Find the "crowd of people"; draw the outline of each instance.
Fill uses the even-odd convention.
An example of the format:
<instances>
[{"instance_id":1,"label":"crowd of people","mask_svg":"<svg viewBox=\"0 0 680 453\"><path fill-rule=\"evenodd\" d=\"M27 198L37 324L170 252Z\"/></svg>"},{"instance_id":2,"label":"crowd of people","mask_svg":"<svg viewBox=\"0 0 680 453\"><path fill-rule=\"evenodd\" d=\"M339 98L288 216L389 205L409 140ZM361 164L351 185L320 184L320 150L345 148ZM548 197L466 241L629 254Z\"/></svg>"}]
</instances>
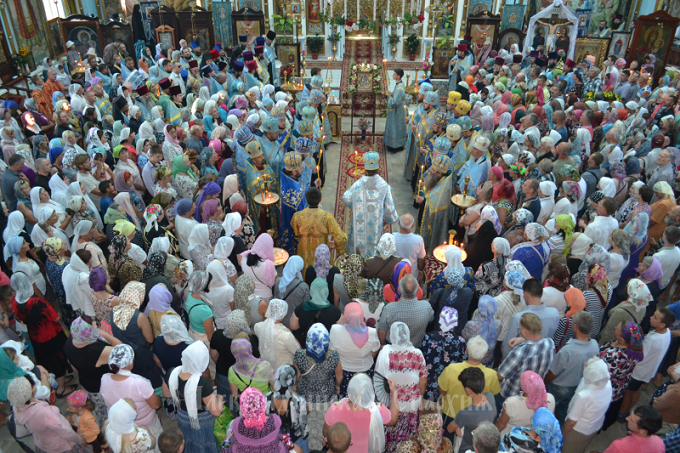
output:
<instances>
[{"instance_id":1,"label":"crowd of people","mask_svg":"<svg viewBox=\"0 0 680 453\"><path fill-rule=\"evenodd\" d=\"M465 39L451 63L450 93L438 93L427 79L420 81L415 110L410 116L400 68L392 72L396 85L389 97L385 141L388 149L406 148L405 176L412 188L417 216L397 212L389 185L379 174L380 153L363 153L364 174L342 196L352 213L347 234L321 205L330 132L323 80L316 69L297 100L279 87L273 43L277 35L270 31L248 52L244 36L229 57L220 44L204 54L198 42L181 42L178 50L155 47L136 62L121 44L81 55L69 41L66 65L45 60L43 74L32 77L33 94L20 105L5 100L0 124L3 262L0 277L0 399L9 432L26 453L263 452L370 452L583 453L597 433L624 422L630 435L613 441L606 452L680 452L680 428L658 437L663 423L679 424L680 362L680 287L675 287L680 260L680 207L676 203L679 106L668 73L653 90L649 80L655 66L610 57L600 69L591 56L578 63L540 48L523 55L512 49L475 64ZM649 404L638 404L643 388L654 394ZM451 205L454 194L465 194L468 204ZM456 244L449 244L449 229L457 229ZM64 414L54 403L66 399ZM86 72L72 70L82 60ZM443 243L443 257L432 254ZM385 233L386 222L399 232Z\"/></svg>"}]
</instances>

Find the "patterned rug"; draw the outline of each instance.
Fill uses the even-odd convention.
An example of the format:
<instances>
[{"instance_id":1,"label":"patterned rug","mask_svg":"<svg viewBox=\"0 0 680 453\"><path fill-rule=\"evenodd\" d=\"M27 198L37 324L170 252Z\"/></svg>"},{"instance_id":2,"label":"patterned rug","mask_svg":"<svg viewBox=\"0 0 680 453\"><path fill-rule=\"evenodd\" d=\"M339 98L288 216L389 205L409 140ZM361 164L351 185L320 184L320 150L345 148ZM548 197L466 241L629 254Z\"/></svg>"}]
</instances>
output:
<instances>
[{"instance_id":1,"label":"patterned rug","mask_svg":"<svg viewBox=\"0 0 680 453\"><path fill-rule=\"evenodd\" d=\"M374 151L378 152L380 156L379 165L379 175L389 183L387 168L387 160L385 155L382 135L378 135L372 138L368 137L364 141L358 137L354 137L354 143L348 132L344 132L342 137L338 172L338 183L336 192L335 209L334 215L339 225L345 232L349 232L349 225L351 221L351 210L344 205L342 198L344 194L364 173L363 154L369 151ZM391 225L385 226L385 232L391 232Z\"/></svg>"},{"instance_id":2,"label":"patterned rug","mask_svg":"<svg viewBox=\"0 0 680 453\"><path fill-rule=\"evenodd\" d=\"M343 116L350 117L354 107L354 117L372 116L374 97L370 95L359 94L354 96L354 105L351 105L352 97L349 93L349 76L351 67L353 63L370 63L378 65L382 65L383 58L380 41L376 40L366 40L362 41L348 40L345 44L345 52L343 57L342 66L341 90L343 100L342 107L342 112ZM376 108L376 117L381 117L386 109L386 100L384 96L378 94Z\"/></svg>"}]
</instances>

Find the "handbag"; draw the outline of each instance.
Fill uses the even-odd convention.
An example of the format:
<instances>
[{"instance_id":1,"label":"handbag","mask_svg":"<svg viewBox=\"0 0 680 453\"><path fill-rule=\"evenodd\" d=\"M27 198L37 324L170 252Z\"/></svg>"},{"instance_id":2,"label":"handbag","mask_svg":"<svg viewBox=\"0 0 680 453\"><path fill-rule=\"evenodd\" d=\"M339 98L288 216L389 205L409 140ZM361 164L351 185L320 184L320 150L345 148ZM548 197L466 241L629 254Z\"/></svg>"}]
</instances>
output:
<instances>
[{"instance_id":1,"label":"handbag","mask_svg":"<svg viewBox=\"0 0 680 453\"><path fill-rule=\"evenodd\" d=\"M222 412L219 417L216 417L214 422L213 433L217 441L221 444L226 438L226 433L231 421L235 418L227 405L225 405Z\"/></svg>"}]
</instances>

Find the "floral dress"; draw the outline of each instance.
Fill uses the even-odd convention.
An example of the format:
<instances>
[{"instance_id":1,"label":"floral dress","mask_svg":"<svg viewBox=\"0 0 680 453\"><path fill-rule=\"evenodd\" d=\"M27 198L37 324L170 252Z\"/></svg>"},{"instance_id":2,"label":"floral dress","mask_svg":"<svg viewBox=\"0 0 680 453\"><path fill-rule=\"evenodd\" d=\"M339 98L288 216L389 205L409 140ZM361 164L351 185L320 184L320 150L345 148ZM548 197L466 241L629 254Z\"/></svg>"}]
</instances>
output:
<instances>
[{"instance_id":1,"label":"floral dress","mask_svg":"<svg viewBox=\"0 0 680 453\"><path fill-rule=\"evenodd\" d=\"M193 199L195 190L198 186L197 180L193 178L187 174L178 174L173 177L173 181L172 183L180 198L189 198Z\"/></svg>"},{"instance_id":2,"label":"floral dress","mask_svg":"<svg viewBox=\"0 0 680 453\"><path fill-rule=\"evenodd\" d=\"M240 235L246 249L251 249L254 244L256 237L253 226L252 218L247 217L244 223L244 225Z\"/></svg>"},{"instance_id":3,"label":"floral dress","mask_svg":"<svg viewBox=\"0 0 680 453\"><path fill-rule=\"evenodd\" d=\"M88 220L92 222L93 226L97 229L98 232L102 232L100 228L97 220L92 212L89 208L84 211L80 211L74 214L72 218L73 229L83 220Z\"/></svg>"},{"instance_id":4,"label":"floral dress","mask_svg":"<svg viewBox=\"0 0 680 453\"><path fill-rule=\"evenodd\" d=\"M636 359L631 357L627 354L625 349L612 346L610 342L600 346L600 357L607 365L609 369L612 388L612 401L617 401L623 397L626 388L632 376L632 372L638 362Z\"/></svg>"},{"instance_id":5,"label":"floral dress","mask_svg":"<svg viewBox=\"0 0 680 453\"><path fill-rule=\"evenodd\" d=\"M98 322L104 321L108 323L110 319L110 313L112 308L111 303L115 300L117 296L111 294L104 300L99 299L95 293L94 295L94 291L90 291L90 299L92 303L95 313L96 318Z\"/></svg>"},{"instance_id":6,"label":"floral dress","mask_svg":"<svg viewBox=\"0 0 680 453\"><path fill-rule=\"evenodd\" d=\"M431 296L437 289L444 288L448 288L450 287L445 276L445 272L443 270L435 279L428 288L428 292ZM471 289L474 293L475 289L475 275L473 270L469 267L464 267L464 287Z\"/></svg>"},{"instance_id":7,"label":"floral dress","mask_svg":"<svg viewBox=\"0 0 680 453\"><path fill-rule=\"evenodd\" d=\"M426 334L423 340L421 348L425 359L428 376L428 382L425 395L425 399L434 402L439 401L438 384L438 378L447 366L452 363L459 363L467 360L466 342L462 337L457 335L452 331L446 332L438 331Z\"/></svg>"},{"instance_id":8,"label":"floral dress","mask_svg":"<svg viewBox=\"0 0 680 453\"><path fill-rule=\"evenodd\" d=\"M294 356L294 362L301 374L297 387L298 394L304 397L308 403L309 412L308 416L309 450L318 450L322 449L324 419L325 413L336 398L335 387L335 370L340 360L338 352L330 349L326 355L326 360L317 364L311 357L307 356L306 351L298 348Z\"/></svg>"},{"instance_id":9,"label":"floral dress","mask_svg":"<svg viewBox=\"0 0 680 453\"><path fill-rule=\"evenodd\" d=\"M211 218L206 223L208 227L209 231L209 238L211 247L214 247L220 237L223 230L222 224L218 221Z\"/></svg>"},{"instance_id":10,"label":"floral dress","mask_svg":"<svg viewBox=\"0 0 680 453\"><path fill-rule=\"evenodd\" d=\"M491 260L481 264L475 275L475 282L474 286L476 295L480 297L483 295L489 295L494 297L500 294L503 290L503 277L497 261L495 260Z\"/></svg>"}]
</instances>

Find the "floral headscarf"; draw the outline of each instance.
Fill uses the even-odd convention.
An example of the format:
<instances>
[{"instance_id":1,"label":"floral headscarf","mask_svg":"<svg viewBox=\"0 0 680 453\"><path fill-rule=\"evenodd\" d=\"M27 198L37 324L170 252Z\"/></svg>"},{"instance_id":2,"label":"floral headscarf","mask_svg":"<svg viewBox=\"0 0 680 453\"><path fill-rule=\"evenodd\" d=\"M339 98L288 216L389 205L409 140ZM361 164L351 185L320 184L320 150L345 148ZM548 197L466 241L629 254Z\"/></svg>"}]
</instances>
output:
<instances>
[{"instance_id":1,"label":"floral headscarf","mask_svg":"<svg viewBox=\"0 0 680 453\"><path fill-rule=\"evenodd\" d=\"M391 233L384 233L379 241L377 248L380 255L383 260L387 260L397 252L395 238Z\"/></svg>"},{"instance_id":2,"label":"floral headscarf","mask_svg":"<svg viewBox=\"0 0 680 453\"><path fill-rule=\"evenodd\" d=\"M612 233L612 240L616 246L620 248L621 254L624 258L628 258L630 254L630 242L631 238L629 234L623 230L619 229L615 229Z\"/></svg>"},{"instance_id":3,"label":"floral headscarf","mask_svg":"<svg viewBox=\"0 0 680 453\"><path fill-rule=\"evenodd\" d=\"M51 237L45 240L43 247L44 251L48 257L51 257L56 259L55 263L60 266L65 263L65 259L59 253L61 249L63 244L62 240L56 237Z\"/></svg>"},{"instance_id":4,"label":"floral headscarf","mask_svg":"<svg viewBox=\"0 0 680 453\"><path fill-rule=\"evenodd\" d=\"M535 412L532 418L532 428L541 438L541 447L545 453L560 453L563 440L563 437L559 423L552 412L547 407L540 407Z\"/></svg>"},{"instance_id":5,"label":"floral headscarf","mask_svg":"<svg viewBox=\"0 0 680 453\"><path fill-rule=\"evenodd\" d=\"M395 301L400 300L401 294L399 288L399 281L406 275L411 273L411 266L407 260L402 260L395 266L392 273L390 277L390 286L395 295Z\"/></svg>"},{"instance_id":6,"label":"floral headscarf","mask_svg":"<svg viewBox=\"0 0 680 453\"><path fill-rule=\"evenodd\" d=\"M624 226L624 231L630 235L631 239L638 241L646 237L649 224L649 216L647 213L639 211L635 211L631 219L625 227Z\"/></svg>"},{"instance_id":7,"label":"floral headscarf","mask_svg":"<svg viewBox=\"0 0 680 453\"><path fill-rule=\"evenodd\" d=\"M609 285L607 277L607 272L605 268L599 264L595 264L588 272L587 270L586 283L588 288L592 288L597 294L603 309L606 308L608 300L608 287Z\"/></svg>"},{"instance_id":8,"label":"floral headscarf","mask_svg":"<svg viewBox=\"0 0 680 453\"><path fill-rule=\"evenodd\" d=\"M109 248L112 258L112 264L116 267L120 267L123 261L126 257L125 253L125 249L127 245L128 239L125 235L115 235L111 241L111 244Z\"/></svg>"},{"instance_id":9,"label":"floral headscarf","mask_svg":"<svg viewBox=\"0 0 680 453\"><path fill-rule=\"evenodd\" d=\"M244 311L240 309L238 309L230 312L225 321L225 327L223 331L224 336L230 339L235 339L238 334L243 333L250 335L251 333L247 318Z\"/></svg>"},{"instance_id":10,"label":"floral headscarf","mask_svg":"<svg viewBox=\"0 0 680 453\"><path fill-rule=\"evenodd\" d=\"M442 443L443 437L443 422L441 414L437 412L438 413L429 413L421 416L418 424L417 433L418 441L420 444L424 453L431 452L436 452Z\"/></svg>"},{"instance_id":11,"label":"floral headscarf","mask_svg":"<svg viewBox=\"0 0 680 453\"><path fill-rule=\"evenodd\" d=\"M546 279L546 286L554 287L561 292L564 292L568 290L570 286L570 275L569 270L566 264L561 264L556 266L550 267L550 271Z\"/></svg>"},{"instance_id":12,"label":"floral headscarf","mask_svg":"<svg viewBox=\"0 0 680 453\"><path fill-rule=\"evenodd\" d=\"M103 338L97 329L85 321L80 316L72 322L70 331L74 341L80 344L92 344L99 340L103 340Z\"/></svg>"},{"instance_id":13,"label":"floral headscarf","mask_svg":"<svg viewBox=\"0 0 680 453\"><path fill-rule=\"evenodd\" d=\"M146 226L145 230L147 233L153 228L158 232L158 224L157 220L161 212L161 206L157 204L151 204L144 210L144 218L146 222Z\"/></svg>"},{"instance_id":14,"label":"floral headscarf","mask_svg":"<svg viewBox=\"0 0 680 453\"><path fill-rule=\"evenodd\" d=\"M519 208L515 213L516 225L521 226L525 226L534 221L532 213L528 210L524 208Z\"/></svg>"},{"instance_id":15,"label":"floral headscarf","mask_svg":"<svg viewBox=\"0 0 680 453\"><path fill-rule=\"evenodd\" d=\"M457 296L458 291L463 288L464 284L464 272L457 268L447 268L444 272L445 277L448 285L451 287L452 291L449 297L449 300L455 300Z\"/></svg>"},{"instance_id":16,"label":"floral headscarf","mask_svg":"<svg viewBox=\"0 0 680 453\"><path fill-rule=\"evenodd\" d=\"M487 205L482 210L480 216L481 219L490 221L492 223L497 234L501 234L502 226L500 220L497 214L495 209L491 206ZM396 247L395 250L396 253Z\"/></svg>"},{"instance_id":17,"label":"floral headscarf","mask_svg":"<svg viewBox=\"0 0 680 453\"><path fill-rule=\"evenodd\" d=\"M150 278L156 276L164 276L164 272L166 260L165 254L162 252L152 252L148 257L147 264L143 272L141 280L145 281Z\"/></svg>"},{"instance_id":18,"label":"floral headscarf","mask_svg":"<svg viewBox=\"0 0 680 453\"><path fill-rule=\"evenodd\" d=\"M184 260L179 263L175 268L173 272L175 281L175 285L178 290L178 293L182 291L186 288L188 281L193 272L193 263L189 260Z\"/></svg>"},{"instance_id":19,"label":"floral headscarf","mask_svg":"<svg viewBox=\"0 0 680 453\"><path fill-rule=\"evenodd\" d=\"M483 319L483 320L479 329L479 334L491 345L496 344L497 334L494 316L497 310L497 302L491 295L483 295L479 300L479 312Z\"/></svg>"},{"instance_id":20,"label":"floral headscarf","mask_svg":"<svg viewBox=\"0 0 680 453\"><path fill-rule=\"evenodd\" d=\"M646 284L637 278L629 280L627 287L628 297L627 302L635 308L637 312L645 311L646 307L653 298Z\"/></svg>"},{"instance_id":21,"label":"floral headscarf","mask_svg":"<svg viewBox=\"0 0 680 453\"><path fill-rule=\"evenodd\" d=\"M534 411L542 407L547 408L548 406L548 399L544 381L538 374L531 370L527 370L522 373L520 377L520 384L522 391L527 395L526 404L527 408Z\"/></svg>"},{"instance_id":22,"label":"floral headscarf","mask_svg":"<svg viewBox=\"0 0 680 453\"><path fill-rule=\"evenodd\" d=\"M592 265L597 264L605 268L608 273L610 266L610 255L605 248L598 244L592 244L589 250L585 256L579 268L579 271L588 271Z\"/></svg>"},{"instance_id":23,"label":"floral headscarf","mask_svg":"<svg viewBox=\"0 0 680 453\"><path fill-rule=\"evenodd\" d=\"M364 266L364 262L361 256L353 253L347 260L343 272L343 284L346 292L351 299L359 297L365 288L365 280L360 274Z\"/></svg>"},{"instance_id":24,"label":"floral headscarf","mask_svg":"<svg viewBox=\"0 0 680 453\"><path fill-rule=\"evenodd\" d=\"M623 321L621 329L622 338L629 344L626 352L629 357L642 361L644 357L643 350L643 345L644 335L641 329L637 323L629 321Z\"/></svg>"},{"instance_id":25,"label":"floral headscarf","mask_svg":"<svg viewBox=\"0 0 680 453\"><path fill-rule=\"evenodd\" d=\"M525 229L525 233L527 237L530 241L537 241L541 239L546 240L549 236L547 230L541 225L537 223L529 223Z\"/></svg>"},{"instance_id":26,"label":"floral headscarf","mask_svg":"<svg viewBox=\"0 0 680 453\"><path fill-rule=\"evenodd\" d=\"M580 198L581 194L581 189L578 183L574 181L562 181L562 187L566 195L574 201L576 201Z\"/></svg>"},{"instance_id":27,"label":"floral headscarf","mask_svg":"<svg viewBox=\"0 0 680 453\"><path fill-rule=\"evenodd\" d=\"M313 265L315 271L318 278L325 279L327 276L331 267L330 263L331 255L329 247L325 244L320 244L315 251L315 261Z\"/></svg>"},{"instance_id":28,"label":"floral headscarf","mask_svg":"<svg viewBox=\"0 0 680 453\"><path fill-rule=\"evenodd\" d=\"M251 311L249 297L254 293L255 286L252 278L245 274L240 276L239 276L235 283L234 298L235 310L241 310L245 313L249 326L251 322Z\"/></svg>"},{"instance_id":29,"label":"floral headscarf","mask_svg":"<svg viewBox=\"0 0 680 453\"><path fill-rule=\"evenodd\" d=\"M610 175L614 178L616 178L620 180L626 177L626 173L625 166L622 162L618 162L611 165L609 171Z\"/></svg>"},{"instance_id":30,"label":"floral headscarf","mask_svg":"<svg viewBox=\"0 0 680 453\"><path fill-rule=\"evenodd\" d=\"M380 278L372 278L366 280L366 288L364 292L359 298L369 304L368 308L371 313L375 313L375 310L384 302L383 289L384 286ZM367 323L375 322L375 319L371 318L371 320L367 320ZM371 327L375 327L373 324Z\"/></svg>"},{"instance_id":31,"label":"floral headscarf","mask_svg":"<svg viewBox=\"0 0 680 453\"><path fill-rule=\"evenodd\" d=\"M273 390L274 398L281 400L291 399L294 391L297 378L296 370L290 365L285 364L279 367L276 371L274 379L274 388Z\"/></svg>"},{"instance_id":32,"label":"floral headscarf","mask_svg":"<svg viewBox=\"0 0 680 453\"><path fill-rule=\"evenodd\" d=\"M246 379L261 383L267 383L271 381L274 375L274 371L271 366L266 360L255 358L252 352L252 346L249 340L242 338L237 338L232 341L230 349L235 359L234 370L238 375Z\"/></svg>"},{"instance_id":33,"label":"floral headscarf","mask_svg":"<svg viewBox=\"0 0 680 453\"><path fill-rule=\"evenodd\" d=\"M267 420L266 410L267 406L266 400L261 391L253 387L248 387L240 396L240 412L243 417L244 424L246 428L254 428L258 430L262 430Z\"/></svg>"},{"instance_id":34,"label":"floral headscarf","mask_svg":"<svg viewBox=\"0 0 680 453\"><path fill-rule=\"evenodd\" d=\"M112 309L113 317L113 321L120 330L126 330L127 327L134 315L141 305L144 299L146 284L135 281L131 281L123 289L119 297L119 304Z\"/></svg>"},{"instance_id":35,"label":"floral headscarf","mask_svg":"<svg viewBox=\"0 0 680 453\"><path fill-rule=\"evenodd\" d=\"M526 174L526 168L523 162L515 162L511 164L510 163L509 167L514 173L518 175L523 176Z\"/></svg>"},{"instance_id":36,"label":"floral headscarf","mask_svg":"<svg viewBox=\"0 0 680 453\"><path fill-rule=\"evenodd\" d=\"M564 242L565 246L562 255L568 256L570 252L570 248L569 245L571 241L572 236L575 225L574 221L571 215L567 214L560 214L555 218L555 223L564 233Z\"/></svg>"},{"instance_id":37,"label":"floral headscarf","mask_svg":"<svg viewBox=\"0 0 680 453\"><path fill-rule=\"evenodd\" d=\"M320 323L315 323L310 328L307 334L306 343L306 354L313 359L317 363L321 363L326 360L326 355L329 345L329 335L328 331L324 325Z\"/></svg>"}]
</instances>

